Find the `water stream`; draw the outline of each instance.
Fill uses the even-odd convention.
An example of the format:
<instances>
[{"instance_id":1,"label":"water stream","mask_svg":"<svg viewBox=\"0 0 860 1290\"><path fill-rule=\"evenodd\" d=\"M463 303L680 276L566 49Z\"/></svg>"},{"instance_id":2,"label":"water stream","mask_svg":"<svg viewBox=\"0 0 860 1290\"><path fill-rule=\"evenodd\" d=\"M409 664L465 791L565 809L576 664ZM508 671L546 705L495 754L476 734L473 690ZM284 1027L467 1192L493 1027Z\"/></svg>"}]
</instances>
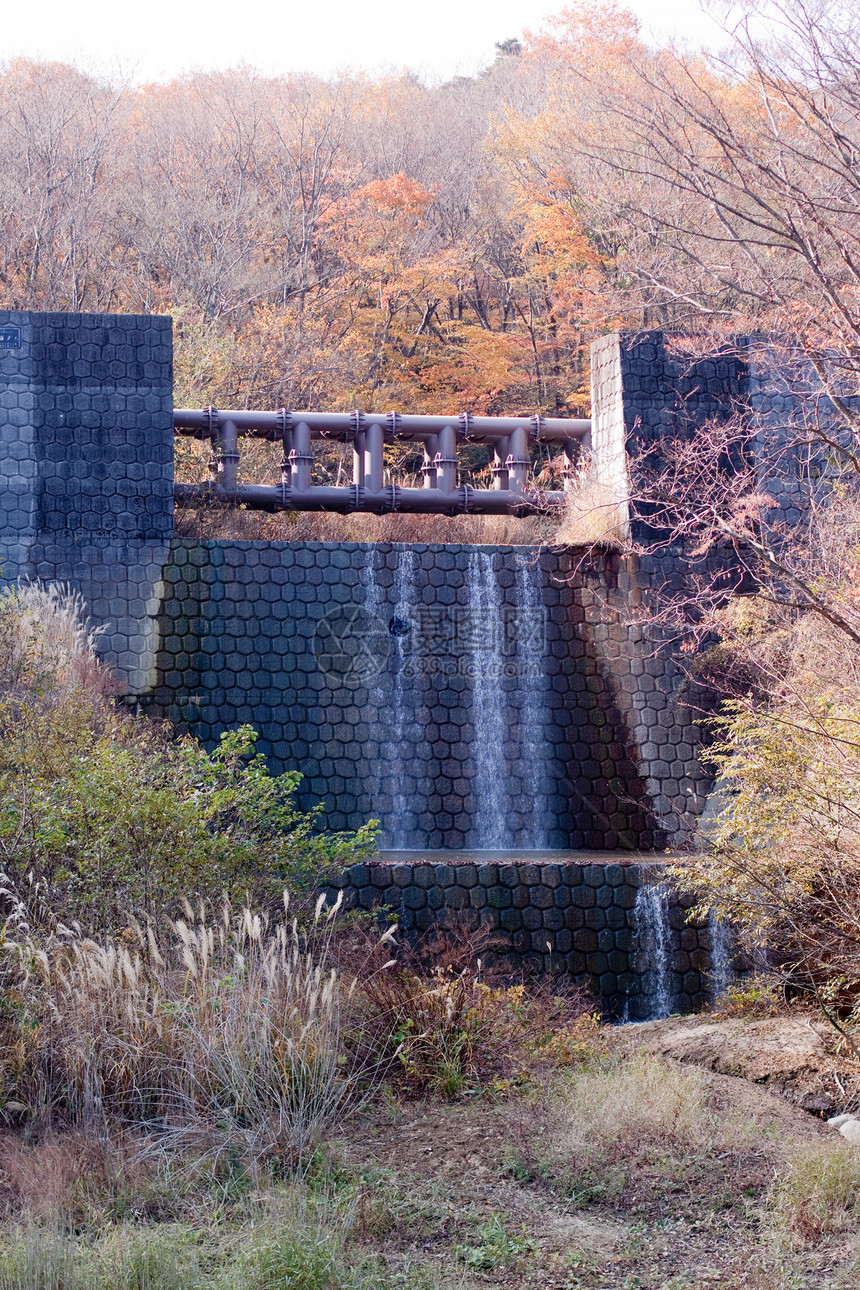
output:
<instances>
[{"instance_id":1,"label":"water stream","mask_svg":"<svg viewBox=\"0 0 860 1290\"><path fill-rule=\"evenodd\" d=\"M516 576L517 604L523 612L517 643L517 655L520 696L521 761L525 793L529 808L529 823L522 843L529 848L539 850L548 847L547 812L545 808L548 789L548 768L551 763L551 752L546 730L546 710L545 639L543 589L539 561L519 560Z\"/></svg>"},{"instance_id":2,"label":"water stream","mask_svg":"<svg viewBox=\"0 0 860 1290\"><path fill-rule=\"evenodd\" d=\"M499 850L516 844L506 824L509 795L507 790L508 770L506 755L507 724L502 680L505 665L500 588L492 568L492 552L470 551L467 576L469 668L473 681L473 707L474 805L470 843L473 848Z\"/></svg>"},{"instance_id":3,"label":"water stream","mask_svg":"<svg viewBox=\"0 0 860 1290\"><path fill-rule=\"evenodd\" d=\"M381 817L383 847L397 851L432 845L421 822L444 814L449 823L456 818L462 845L477 850L545 850L549 848L552 781L548 717L542 572L534 560L517 560L512 584L495 569L492 550L471 548L461 554L463 587L456 604L426 607L420 553L407 547L397 550L394 569L369 555L361 573L362 606L390 631L390 651L384 667L365 681L370 742L379 752L368 772L375 814Z\"/></svg>"},{"instance_id":4,"label":"water stream","mask_svg":"<svg viewBox=\"0 0 860 1290\"><path fill-rule=\"evenodd\" d=\"M407 848L417 821L416 790L421 777L419 755L422 737L419 720L417 678L408 666L410 655L414 608L417 600L416 581L418 558L414 550L399 550L393 590L393 613L390 626L392 646L391 658L393 667L392 706L389 735L385 745L386 778L391 785L392 813L386 830L393 850Z\"/></svg>"},{"instance_id":5,"label":"water stream","mask_svg":"<svg viewBox=\"0 0 860 1290\"><path fill-rule=\"evenodd\" d=\"M734 979L733 955L734 951L734 937L730 925L710 911L708 920L711 964L710 976L713 1001L718 1002L725 994Z\"/></svg>"},{"instance_id":6,"label":"water stream","mask_svg":"<svg viewBox=\"0 0 860 1290\"><path fill-rule=\"evenodd\" d=\"M634 907L634 919L640 962L644 959L648 968L639 967L643 980L649 971L654 984L649 996L648 1020L668 1017L673 1012L674 1002L671 979L671 960L672 942L667 889L658 883L644 882L638 889Z\"/></svg>"}]
</instances>

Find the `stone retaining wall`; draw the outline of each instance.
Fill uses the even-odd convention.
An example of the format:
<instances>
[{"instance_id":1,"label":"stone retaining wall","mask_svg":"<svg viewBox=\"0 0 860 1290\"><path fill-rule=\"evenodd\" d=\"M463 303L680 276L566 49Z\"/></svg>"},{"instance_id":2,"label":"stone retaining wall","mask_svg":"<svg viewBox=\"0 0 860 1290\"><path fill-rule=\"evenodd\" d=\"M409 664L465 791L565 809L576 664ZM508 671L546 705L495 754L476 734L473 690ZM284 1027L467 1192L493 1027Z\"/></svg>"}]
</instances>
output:
<instances>
[{"instance_id":1,"label":"stone retaining wall","mask_svg":"<svg viewBox=\"0 0 860 1290\"><path fill-rule=\"evenodd\" d=\"M446 924L490 933L494 949L481 958L503 966L514 974L567 975L595 993L606 1016L640 1021L653 1015L658 989L656 935L643 901L636 902L644 883L660 877L654 866L624 863L450 863L377 861L355 865L331 882L326 893L332 898L343 889L348 908L369 910L383 907L392 913L406 936L413 940ZM690 1012L703 1008L711 993L711 939L708 926L685 921L694 898L673 893L666 900L664 934L668 941L668 985L673 1011Z\"/></svg>"}]
</instances>

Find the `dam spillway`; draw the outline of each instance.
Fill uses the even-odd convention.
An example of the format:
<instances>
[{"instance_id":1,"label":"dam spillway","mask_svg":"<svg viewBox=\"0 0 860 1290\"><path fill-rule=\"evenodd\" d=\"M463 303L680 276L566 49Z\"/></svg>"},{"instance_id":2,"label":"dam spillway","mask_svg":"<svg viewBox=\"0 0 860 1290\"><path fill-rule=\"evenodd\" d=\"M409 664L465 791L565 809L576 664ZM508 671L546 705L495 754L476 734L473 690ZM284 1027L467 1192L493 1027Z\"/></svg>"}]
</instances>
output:
<instances>
[{"instance_id":1,"label":"dam spillway","mask_svg":"<svg viewBox=\"0 0 860 1290\"><path fill-rule=\"evenodd\" d=\"M421 545L172 541L165 570L158 625L157 680L145 706L210 744L224 730L246 722L259 731L259 747L276 770L300 769L304 806L323 802L327 827L351 830L373 817L381 822L380 846L389 849L652 849L666 845L672 813L655 810L654 781L637 736L645 698L668 745L672 722L689 725L689 714L675 701L682 679L670 659L654 657L643 667L632 652L627 626L608 624L613 598L625 597L635 577L607 555L584 562L568 552L534 548ZM689 732L659 759L660 794L683 808L701 786Z\"/></svg>"},{"instance_id":2,"label":"dam spillway","mask_svg":"<svg viewBox=\"0 0 860 1290\"><path fill-rule=\"evenodd\" d=\"M0 311L0 549L3 577L61 581L80 593L99 636L100 653L126 683L130 702L213 745L223 731L250 723L273 770L300 770L302 807L321 805L326 828L342 831L379 819L383 848L436 854L471 850L482 854L483 880L461 889L495 891L514 953L542 956L543 970L556 970L557 954L628 954L627 970L585 964L590 981L618 1001L623 972L651 973L665 1001L703 993L669 975L706 969L685 966L684 928L663 926L678 915L650 897L640 899L642 936L628 911L621 926L574 926L580 915L575 899L556 930L560 895L544 906L516 893L535 888L545 905L548 883L509 882L491 856L514 851L520 868L554 862L539 853L584 852L642 857L623 870L631 881L599 883L595 890L633 890L653 855L688 838L709 787L701 764L696 691L672 634L649 619L648 607L666 587L683 587L692 558L683 545L649 544L648 528L634 515L617 517L636 539L637 555L607 549L336 542L253 542L176 538L171 319ZM687 434L744 406L758 425L784 413L764 364L746 347L712 362L679 357L654 335L601 337L592 350L591 464L601 482L624 490L628 455L670 433ZM446 885L427 882L422 878L406 884L416 911L449 911ZM650 968L632 947L577 947L576 934L622 938L630 932L652 945ZM541 938L556 931L574 934L573 949L541 951ZM788 477L773 494L790 519L794 485ZM572 859L567 889L587 894ZM468 884L472 871L452 859L451 866ZM564 970L577 975L582 960L573 957ZM480 894L468 897L468 908L482 909Z\"/></svg>"}]
</instances>

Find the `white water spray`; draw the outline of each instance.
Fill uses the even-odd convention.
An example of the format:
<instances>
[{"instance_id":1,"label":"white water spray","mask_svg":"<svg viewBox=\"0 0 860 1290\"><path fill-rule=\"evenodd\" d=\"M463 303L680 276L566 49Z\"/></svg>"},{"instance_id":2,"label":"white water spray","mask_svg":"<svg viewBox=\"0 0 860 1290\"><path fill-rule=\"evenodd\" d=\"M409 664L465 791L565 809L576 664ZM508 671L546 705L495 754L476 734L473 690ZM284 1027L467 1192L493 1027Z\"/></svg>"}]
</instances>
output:
<instances>
[{"instance_id":1,"label":"white water spray","mask_svg":"<svg viewBox=\"0 0 860 1290\"><path fill-rule=\"evenodd\" d=\"M416 571L419 563L417 553L406 548L398 553L394 587L392 650L394 665L391 724L384 754L386 777L391 784L392 800L392 815L388 826L389 844L395 850L408 848L416 819L417 756L420 733L416 708L417 694L416 677L408 668L413 613L416 600Z\"/></svg>"},{"instance_id":2,"label":"white water spray","mask_svg":"<svg viewBox=\"0 0 860 1290\"><path fill-rule=\"evenodd\" d=\"M524 611L517 642L518 686L521 698L520 720L521 738L520 759L531 816L524 844L534 850L548 847L546 801L548 773L549 747L546 735L546 717L543 615L544 611L540 562L534 559L529 563L519 559L516 580L517 608Z\"/></svg>"},{"instance_id":3,"label":"white water spray","mask_svg":"<svg viewBox=\"0 0 860 1290\"><path fill-rule=\"evenodd\" d=\"M720 918L711 909L708 919L711 967L710 972L713 1001L718 1002L725 994L731 985L734 977L733 959L734 947L734 939L730 925Z\"/></svg>"},{"instance_id":4,"label":"white water spray","mask_svg":"<svg viewBox=\"0 0 860 1290\"><path fill-rule=\"evenodd\" d=\"M502 681L505 661L503 653L501 591L493 571L491 552L476 550L469 554L467 584L471 654L468 667L473 678L474 811L472 821L472 846L481 849L503 849L513 844L507 824L507 783L505 702Z\"/></svg>"},{"instance_id":5,"label":"white water spray","mask_svg":"<svg viewBox=\"0 0 860 1290\"><path fill-rule=\"evenodd\" d=\"M650 960L650 970L653 974L654 988L649 997L649 1020L668 1017L672 1013L674 1000L671 984L671 928L669 922L668 893L665 887L657 883L643 883L638 890L634 907L634 918L640 959Z\"/></svg>"}]
</instances>

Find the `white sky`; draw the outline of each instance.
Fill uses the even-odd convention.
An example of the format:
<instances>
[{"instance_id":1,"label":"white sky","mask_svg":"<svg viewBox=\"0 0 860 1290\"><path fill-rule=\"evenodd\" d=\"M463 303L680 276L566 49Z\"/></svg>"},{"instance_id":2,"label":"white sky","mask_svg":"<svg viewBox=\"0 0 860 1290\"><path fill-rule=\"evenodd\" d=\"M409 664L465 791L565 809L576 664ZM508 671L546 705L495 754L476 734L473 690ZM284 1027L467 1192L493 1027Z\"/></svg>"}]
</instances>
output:
<instances>
[{"instance_id":1,"label":"white sky","mask_svg":"<svg viewBox=\"0 0 860 1290\"><path fill-rule=\"evenodd\" d=\"M539 27L544 16L564 9L564 0L128 0L6 0L0 26L0 57L4 60L21 55L76 63L92 71L119 72L138 82L168 79L186 70L230 67L244 61L268 73L305 70L326 74L348 67L376 71L409 68L431 79L445 79L454 74L472 74L493 60L494 43ZM656 35L677 34L696 46L713 41L715 29L692 0L627 0L627 4Z\"/></svg>"}]
</instances>

